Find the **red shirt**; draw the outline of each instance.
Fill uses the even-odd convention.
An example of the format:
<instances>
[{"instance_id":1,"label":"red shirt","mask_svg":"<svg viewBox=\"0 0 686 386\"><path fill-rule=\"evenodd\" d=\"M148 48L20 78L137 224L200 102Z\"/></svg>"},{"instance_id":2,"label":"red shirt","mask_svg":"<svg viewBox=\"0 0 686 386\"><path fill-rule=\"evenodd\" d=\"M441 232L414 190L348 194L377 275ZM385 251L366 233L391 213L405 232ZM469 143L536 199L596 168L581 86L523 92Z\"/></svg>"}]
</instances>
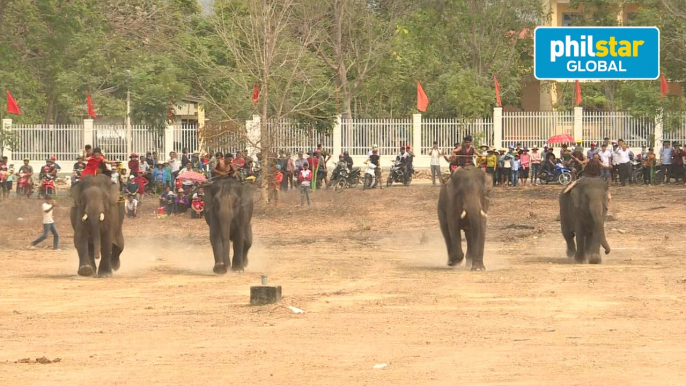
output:
<instances>
[{"instance_id":1,"label":"red shirt","mask_svg":"<svg viewBox=\"0 0 686 386\"><path fill-rule=\"evenodd\" d=\"M140 164L138 160L130 160L128 163L128 167L132 175L136 175L139 171L140 167Z\"/></svg>"},{"instance_id":2,"label":"red shirt","mask_svg":"<svg viewBox=\"0 0 686 386\"><path fill-rule=\"evenodd\" d=\"M98 157L90 157L88 160L87 164L82 173L83 176L88 175L95 175L99 165L104 159L104 157L100 156Z\"/></svg>"},{"instance_id":3,"label":"red shirt","mask_svg":"<svg viewBox=\"0 0 686 386\"><path fill-rule=\"evenodd\" d=\"M235 158L232 163L240 168L243 168L245 164L245 159L241 158L242 159Z\"/></svg>"},{"instance_id":4,"label":"red shirt","mask_svg":"<svg viewBox=\"0 0 686 386\"><path fill-rule=\"evenodd\" d=\"M202 210L204 207L204 201L197 200L193 200L192 205L192 207L196 210Z\"/></svg>"},{"instance_id":5,"label":"red shirt","mask_svg":"<svg viewBox=\"0 0 686 386\"><path fill-rule=\"evenodd\" d=\"M138 185L138 193L140 194L144 194L145 192L145 185L147 185L147 181L144 177L140 176L138 176L134 178L134 180Z\"/></svg>"}]
</instances>

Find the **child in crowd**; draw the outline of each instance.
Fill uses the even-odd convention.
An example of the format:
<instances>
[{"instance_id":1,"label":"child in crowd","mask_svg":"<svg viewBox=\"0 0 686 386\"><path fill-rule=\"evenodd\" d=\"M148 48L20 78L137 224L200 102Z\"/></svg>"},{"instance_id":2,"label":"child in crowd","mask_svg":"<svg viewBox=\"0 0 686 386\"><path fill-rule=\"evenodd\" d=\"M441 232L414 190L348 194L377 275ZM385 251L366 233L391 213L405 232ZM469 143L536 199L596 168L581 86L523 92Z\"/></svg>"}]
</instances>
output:
<instances>
[{"instance_id":1,"label":"child in crowd","mask_svg":"<svg viewBox=\"0 0 686 386\"><path fill-rule=\"evenodd\" d=\"M138 193L137 197L136 197L139 202L142 202L142 200L145 194L145 187L148 183L147 179L143 176L143 172L139 170L138 176L133 179L137 183L138 187Z\"/></svg>"},{"instance_id":2,"label":"child in crowd","mask_svg":"<svg viewBox=\"0 0 686 386\"><path fill-rule=\"evenodd\" d=\"M281 172L280 167L277 163L277 165L271 167L272 178L269 184L269 201L278 202L279 200L279 196L280 192L281 184L283 180L283 175Z\"/></svg>"},{"instance_id":3,"label":"child in crowd","mask_svg":"<svg viewBox=\"0 0 686 386\"><path fill-rule=\"evenodd\" d=\"M511 162L511 185L514 186L518 186L518 181L521 167L521 156L518 154L514 154L514 158Z\"/></svg>"},{"instance_id":4,"label":"child in crowd","mask_svg":"<svg viewBox=\"0 0 686 386\"><path fill-rule=\"evenodd\" d=\"M193 195L193 198L191 206L192 210L191 211L191 218L199 218L203 216L204 206L204 202L202 196L199 196L197 193Z\"/></svg>"},{"instance_id":5,"label":"child in crowd","mask_svg":"<svg viewBox=\"0 0 686 386\"><path fill-rule=\"evenodd\" d=\"M529 177L531 157L529 153L529 149L525 146L521 151L520 160L521 164L521 168L519 172L519 176L521 185L525 186L527 181Z\"/></svg>"},{"instance_id":6,"label":"child in crowd","mask_svg":"<svg viewBox=\"0 0 686 386\"><path fill-rule=\"evenodd\" d=\"M303 206L305 202L305 198L307 198L307 203L309 207L311 205L310 198L311 187L312 173L309 169L309 162L304 162L300 171L298 178L301 188L301 206Z\"/></svg>"},{"instance_id":7,"label":"child in crowd","mask_svg":"<svg viewBox=\"0 0 686 386\"><path fill-rule=\"evenodd\" d=\"M178 196L176 199L176 207L177 213L181 214L186 213L187 209L190 207L190 203L188 198L183 190L179 190L178 192Z\"/></svg>"}]
</instances>

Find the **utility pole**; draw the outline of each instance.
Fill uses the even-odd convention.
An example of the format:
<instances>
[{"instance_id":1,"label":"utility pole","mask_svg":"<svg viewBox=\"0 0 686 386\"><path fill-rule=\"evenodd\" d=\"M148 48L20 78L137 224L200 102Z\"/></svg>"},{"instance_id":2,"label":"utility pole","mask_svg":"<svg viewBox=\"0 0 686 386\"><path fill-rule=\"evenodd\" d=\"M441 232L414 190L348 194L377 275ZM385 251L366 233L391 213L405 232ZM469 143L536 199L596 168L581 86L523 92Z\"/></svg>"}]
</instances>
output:
<instances>
[{"instance_id":1,"label":"utility pole","mask_svg":"<svg viewBox=\"0 0 686 386\"><path fill-rule=\"evenodd\" d=\"M126 119L125 123L126 127L126 141L127 157L133 152L132 147L132 133L130 115L130 80L131 74L130 70L126 70L127 82L127 90L126 113Z\"/></svg>"}]
</instances>

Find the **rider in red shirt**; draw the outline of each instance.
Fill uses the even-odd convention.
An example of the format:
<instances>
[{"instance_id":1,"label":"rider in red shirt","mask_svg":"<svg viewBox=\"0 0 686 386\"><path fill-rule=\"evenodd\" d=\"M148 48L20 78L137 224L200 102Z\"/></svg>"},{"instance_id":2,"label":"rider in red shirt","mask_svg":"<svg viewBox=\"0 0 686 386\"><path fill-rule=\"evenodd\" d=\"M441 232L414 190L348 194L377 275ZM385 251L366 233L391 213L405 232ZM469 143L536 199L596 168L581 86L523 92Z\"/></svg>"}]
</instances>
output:
<instances>
[{"instance_id":1,"label":"rider in red shirt","mask_svg":"<svg viewBox=\"0 0 686 386\"><path fill-rule=\"evenodd\" d=\"M99 147L93 148L93 155L88 159L87 164L82 173L82 176L91 175L95 175L101 173L107 174L107 170L105 167L105 163L108 162L103 156Z\"/></svg>"}]
</instances>

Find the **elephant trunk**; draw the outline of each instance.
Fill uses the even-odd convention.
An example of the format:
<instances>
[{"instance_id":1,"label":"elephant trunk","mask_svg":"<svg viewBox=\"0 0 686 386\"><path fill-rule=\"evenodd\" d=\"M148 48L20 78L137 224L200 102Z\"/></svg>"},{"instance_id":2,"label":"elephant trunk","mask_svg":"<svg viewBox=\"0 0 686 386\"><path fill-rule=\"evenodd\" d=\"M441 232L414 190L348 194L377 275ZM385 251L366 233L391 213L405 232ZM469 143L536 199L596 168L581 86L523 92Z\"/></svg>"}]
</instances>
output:
<instances>
[{"instance_id":1,"label":"elephant trunk","mask_svg":"<svg viewBox=\"0 0 686 386\"><path fill-rule=\"evenodd\" d=\"M473 262L473 266L477 265L477 263L482 265L485 242L485 235L487 215L483 210L480 199L475 195L473 195L474 198L465 202L464 212L466 212L467 221L469 225L470 235L468 242L468 253Z\"/></svg>"},{"instance_id":2,"label":"elephant trunk","mask_svg":"<svg viewBox=\"0 0 686 386\"><path fill-rule=\"evenodd\" d=\"M91 228L91 236L92 240L94 249L94 259L96 260L100 259L101 245L100 224L99 215L89 216L89 224Z\"/></svg>"},{"instance_id":3,"label":"elephant trunk","mask_svg":"<svg viewBox=\"0 0 686 386\"><path fill-rule=\"evenodd\" d=\"M591 214L593 221L594 226L593 232L594 236L599 242L605 250L605 254L610 254L610 247L606 239L604 229L605 213L604 206L602 200L594 200L590 207Z\"/></svg>"}]
</instances>

